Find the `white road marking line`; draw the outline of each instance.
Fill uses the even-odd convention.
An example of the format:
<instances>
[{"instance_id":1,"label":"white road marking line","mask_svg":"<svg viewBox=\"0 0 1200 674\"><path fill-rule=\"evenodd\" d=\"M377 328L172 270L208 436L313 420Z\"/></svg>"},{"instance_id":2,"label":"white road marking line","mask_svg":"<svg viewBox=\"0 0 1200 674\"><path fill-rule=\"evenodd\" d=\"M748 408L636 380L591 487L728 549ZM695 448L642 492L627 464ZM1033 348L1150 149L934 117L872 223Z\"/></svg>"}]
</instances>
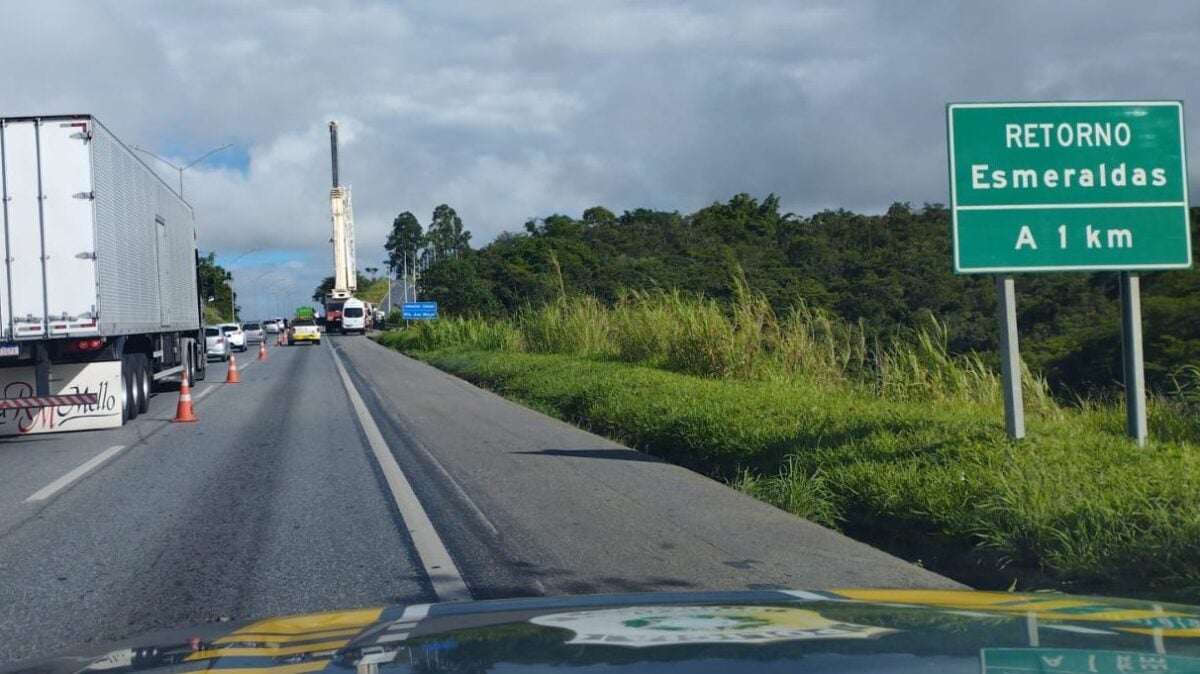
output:
<instances>
[{"instance_id":1,"label":"white road marking line","mask_svg":"<svg viewBox=\"0 0 1200 674\"><path fill-rule=\"evenodd\" d=\"M218 389L218 387L214 385L209 385L206 389L195 396L193 396L193 403L197 403L205 397Z\"/></svg>"},{"instance_id":2,"label":"white road marking line","mask_svg":"<svg viewBox=\"0 0 1200 674\"><path fill-rule=\"evenodd\" d=\"M84 476L125 449L126 445L117 445L103 451L56 480L52 482L25 499L26 503L45 500Z\"/></svg>"},{"instance_id":3,"label":"white road marking line","mask_svg":"<svg viewBox=\"0 0 1200 674\"><path fill-rule=\"evenodd\" d=\"M465 490L434 455L415 437L410 435L406 441L413 449L421 453L447 481L458 496L468 506L494 537L499 537L500 531L485 513L470 497ZM378 398L384 398L368 381L368 385Z\"/></svg>"},{"instance_id":4,"label":"white road marking line","mask_svg":"<svg viewBox=\"0 0 1200 674\"><path fill-rule=\"evenodd\" d=\"M387 445L379 429L350 378L335 349L330 349L335 365L378 464L384 476L394 501L407 526L417 552L435 593L441 601L471 600L471 595L462 576L403 472Z\"/></svg>"},{"instance_id":5,"label":"white road marking line","mask_svg":"<svg viewBox=\"0 0 1200 674\"><path fill-rule=\"evenodd\" d=\"M547 589L543 583L540 579L534 579L532 582L533 585L538 592L543 595L547 594Z\"/></svg>"},{"instance_id":6,"label":"white road marking line","mask_svg":"<svg viewBox=\"0 0 1200 674\"><path fill-rule=\"evenodd\" d=\"M379 637L374 641L377 643L386 643L402 641L406 640L409 636L409 633L388 633L390 634L385 634Z\"/></svg>"},{"instance_id":7,"label":"white road marking line","mask_svg":"<svg viewBox=\"0 0 1200 674\"><path fill-rule=\"evenodd\" d=\"M215 381L211 382L206 382L206 389L193 397L193 403L197 403L220 388L216 384L223 384L225 381L218 382ZM254 365L256 361L248 363L245 365L239 365L238 370L239 374Z\"/></svg>"}]
</instances>

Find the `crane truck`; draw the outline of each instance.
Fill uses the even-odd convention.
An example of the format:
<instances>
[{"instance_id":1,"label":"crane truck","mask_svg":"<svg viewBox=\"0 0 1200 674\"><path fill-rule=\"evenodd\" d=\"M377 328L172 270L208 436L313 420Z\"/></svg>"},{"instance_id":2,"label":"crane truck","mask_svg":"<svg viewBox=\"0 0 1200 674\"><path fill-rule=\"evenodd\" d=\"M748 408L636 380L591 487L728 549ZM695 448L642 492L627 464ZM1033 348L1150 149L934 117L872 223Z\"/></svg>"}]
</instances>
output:
<instances>
[{"instance_id":1,"label":"crane truck","mask_svg":"<svg viewBox=\"0 0 1200 674\"><path fill-rule=\"evenodd\" d=\"M339 178L338 145L338 123L332 120L329 124L331 151L332 185L330 196L333 231L332 235L334 264L334 286L324 299L325 324L327 332L343 332L342 322L344 307L347 300L352 298L357 289L357 280L355 254L354 227L350 187L340 185Z\"/></svg>"},{"instance_id":2,"label":"crane truck","mask_svg":"<svg viewBox=\"0 0 1200 674\"><path fill-rule=\"evenodd\" d=\"M193 209L92 115L0 117L0 260L0 436L118 427L147 411L154 381L188 374L194 379L204 379L206 363Z\"/></svg>"}]
</instances>

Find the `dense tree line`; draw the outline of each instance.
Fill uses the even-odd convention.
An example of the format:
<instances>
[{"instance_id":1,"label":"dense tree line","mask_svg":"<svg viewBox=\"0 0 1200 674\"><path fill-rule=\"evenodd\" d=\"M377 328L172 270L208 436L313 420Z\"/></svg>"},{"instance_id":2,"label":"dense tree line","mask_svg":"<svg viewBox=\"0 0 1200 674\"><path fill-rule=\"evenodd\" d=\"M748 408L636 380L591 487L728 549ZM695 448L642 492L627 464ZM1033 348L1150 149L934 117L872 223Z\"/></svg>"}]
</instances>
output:
<instances>
[{"instance_id":1,"label":"dense tree line","mask_svg":"<svg viewBox=\"0 0 1200 674\"><path fill-rule=\"evenodd\" d=\"M397 274L405 250L417 261L422 298L437 300L443 313L498 315L551 301L561 293L589 293L611 303L628 289L674 288L719 298L731 298L733 276L741 269L754 290L765 294L778 309L801 301L848 320L861 321L882 336L928 323L934 317L946 326L953 352L978 352L994 358L996 339L994 278L953 274L949 212L942 204L895 204L883 215L865 215L844 210L824 211L808 217L782 212L776 195L760 200L741 194L689 214L639 209L617 215L601 206L590 208L578 218L557 214L526 222L522 232L502 234L480 250L471 250L460 219L435 213L427 234L411 213L400 214L388 243L389 258ZM1111 387L1120 381L1119 299L1115 274L1025 274L1017 277L1019 326L1024 358L1061 388L1076 391ZM1143 304L1147 374L1153 384L1165 388L1179 367L1200 363L1200 279L1190 271L1143 274ZM1193 211L1193 229L1197 228L1199 209Z\"/></svg>"}]
</instances>

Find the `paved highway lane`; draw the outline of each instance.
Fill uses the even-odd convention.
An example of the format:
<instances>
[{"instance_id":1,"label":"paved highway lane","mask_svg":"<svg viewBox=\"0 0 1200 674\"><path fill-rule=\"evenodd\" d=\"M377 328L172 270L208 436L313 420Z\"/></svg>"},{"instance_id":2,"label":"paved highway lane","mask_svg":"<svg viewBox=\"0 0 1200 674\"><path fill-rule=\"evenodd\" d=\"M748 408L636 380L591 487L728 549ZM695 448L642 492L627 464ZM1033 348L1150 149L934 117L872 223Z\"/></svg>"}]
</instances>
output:
<instances>
[{"instance_id":1,"label":"paved highway lane","mask_svg":"<svg viewBox=\"0 0 1200 674\"><path fill-rule=\"evenodd\" d=\"M369 406L386 439L460 566L473 595L480 598L532 593L563 594L704 589L875 587L957 587L955 583L819 526L784 513L701 476L532 411L366 340L352 337L330 340Z\"/></svg>"},{"instance_id":2,"label":"paved highway lane","mask_svg":"<svg viewBox=\"0 0 1200 674\"><path fill-rule=\"evenodd\" d=\"M157 395L149 415L120 430L56 435L0 445L0 662L8 662L93 641L107 641L160 628L184 626L223 618L250 619L283 613L434 599L359 431L326 346L274 348L265 363L243 358L242 385L222 385L224 365L213 365L208 381L196 387L198 424L171 424L177 395ZM129 447L89 474L45 501L27 503L23 499L97 453L122 443Z\"/></svg>"},{"instance_id":3,"label":"paved highway lane","mask_svg":"<svg viewBox=\"0 0 1200 674\"><path fill-rule=\"evenodd\" d=\"M54 435L0 443L0 663L28 658L84 644L226 618L238 620L356 606L472 598L638 591L861 586L954 587L952 582L734 492L710 480L541 415L358 337L329 336L322 345L273 348L266 363L243 358L242 385L223 385L224 367L217 364L196 391L198 424L171 424L176 394L158 395L148 416L121 430ZM99 458L104 462L64 487L62 477Z\"/></svg>"}]
</instances>

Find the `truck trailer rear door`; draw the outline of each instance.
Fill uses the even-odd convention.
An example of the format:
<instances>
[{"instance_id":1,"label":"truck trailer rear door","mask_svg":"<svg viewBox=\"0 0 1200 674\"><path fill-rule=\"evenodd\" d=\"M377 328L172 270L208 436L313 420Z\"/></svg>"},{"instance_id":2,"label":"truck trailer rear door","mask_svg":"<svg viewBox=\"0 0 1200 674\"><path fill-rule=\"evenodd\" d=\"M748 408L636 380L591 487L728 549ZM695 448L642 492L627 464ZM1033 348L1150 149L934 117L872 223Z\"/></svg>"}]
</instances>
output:
<instances>
[{"instance_id":1,"label":"truck trailer rear door","mask_svg":"<svg viewBox=\"0 0 1200 674\"><path fill-rule=\"evenodd\" d=\"M95 307L96 288L91 169L88 120L20 120L7 120L0 129L3 134L3 175L6 198L4 229L8 260L5 292L7 309L1 318L15 339L30 339L96 332Z\"/></svg>"},{"instance_id":2,"label":"truck trailer rear door","mask_svg":"<svg viewBox=\"0 0 1200 674\"><path fill-rule=\"evenodd\" d=\"M88 145L91 136L89 120L56 120L43 123L40 130L47 310L48 331L51 336L58 336L96 333L96 293L95 246L93 220L91 154Z\"/></svg>"},{"instance_id":3,"label":"truck trailer rear door","mask_svg":"<svg viewBox=\"0 0 1200 674\"><path fill-rule=\"evenodd\" d=\"M45 334L45 302L41 242L40 191L38 181L38 144L36 123L32 121L9 122L4 127L4 172L7 202L5 232L8 245L7 284L9 312L5 319L11 329L13 338L42 338Z\"/></svg>"}]
</instances>

